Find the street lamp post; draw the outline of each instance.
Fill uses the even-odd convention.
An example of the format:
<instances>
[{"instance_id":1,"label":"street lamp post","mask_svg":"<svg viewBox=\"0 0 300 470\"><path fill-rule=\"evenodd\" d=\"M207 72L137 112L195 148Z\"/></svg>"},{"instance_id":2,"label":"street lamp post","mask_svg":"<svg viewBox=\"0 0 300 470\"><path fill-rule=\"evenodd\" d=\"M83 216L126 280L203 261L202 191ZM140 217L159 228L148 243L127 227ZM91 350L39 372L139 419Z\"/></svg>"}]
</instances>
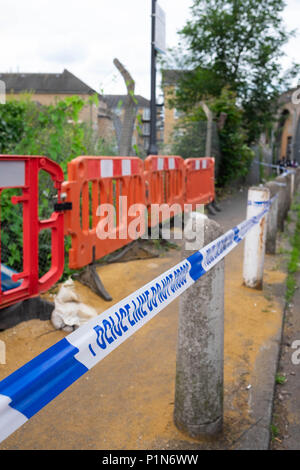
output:
<instances>
[{"instance_id":1,"label":"street lamp post","mask_svg":"<svg viewBox=\"0 0 300 470\"><path fill-rule=\"evenodd\" d=\"M156 4L157 0L152 0L151 28L151 91L150 114L150 142L149 146L148 155L157 155L158 151L157 147L156 128L156 57L157 53L155 45L156 13Z\"/></svg>"}]
</instances>

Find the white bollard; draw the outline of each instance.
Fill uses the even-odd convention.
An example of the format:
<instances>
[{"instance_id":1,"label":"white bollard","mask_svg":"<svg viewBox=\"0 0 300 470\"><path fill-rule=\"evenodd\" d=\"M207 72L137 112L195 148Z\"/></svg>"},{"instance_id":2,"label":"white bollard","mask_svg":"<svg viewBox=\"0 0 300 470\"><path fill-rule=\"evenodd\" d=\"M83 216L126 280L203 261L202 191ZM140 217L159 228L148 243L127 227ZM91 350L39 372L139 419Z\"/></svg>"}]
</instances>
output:
<instances>
[{"instance_id":1,"label":"white bollard","mask_svg":"<svg viewBox=\"0 0 300 470\"><path fill-rule=\"evenodd\" d=\"M259 289L262 289L264 264L266 238L267 220L267 214L261 218L259 223L253 226L245 238L244 252L243 275L244 284L248 287ZM265 204L270 198L270 192L268 188L262 187L250 187L248 193L247 219L257 215L265 208Z\"/></svg>"}]
</instances>

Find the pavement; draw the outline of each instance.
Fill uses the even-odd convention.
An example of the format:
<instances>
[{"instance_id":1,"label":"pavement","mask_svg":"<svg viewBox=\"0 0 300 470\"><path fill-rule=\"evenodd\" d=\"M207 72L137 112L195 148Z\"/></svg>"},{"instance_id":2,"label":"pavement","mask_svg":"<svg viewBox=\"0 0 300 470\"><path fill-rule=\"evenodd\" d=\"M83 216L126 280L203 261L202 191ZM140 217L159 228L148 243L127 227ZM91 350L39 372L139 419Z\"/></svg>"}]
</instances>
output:
<instances>
[{"instance_id":1,"label":"pavement","mask_svg":"<svg viewBox=\"0 0 300 470\"><path fill-rule=\"evenodd\" d=\"M293 297L286 306L284 318L284 322L280 355L278 366L273 413L272 426L272 437L270 447L273 450L300 450L300 271L295 275L296 281L296 290Z\"/></svg>"},{"instance_id":2,"label":"pavement","mask_svg":"<svg viewBox=\"0 0 300 470\"><path fill-rule=\"evenodd\" d=\"M169 306L26 423L0 445L0 449L42 449L151 450L258 449L268 449L270 445L275 378L279 358L283 321L286 274L286 255L280 251L281 242L285 242L285 234L279 234L277 255L266 255L263 288L259 290L247 288L242 283L243 242L226 257L225 264L224 409L224 431L218 438L207 440L192 439L175 428L173 420L178 310L178 300L173 301ZM105 286L113 298L113 302L106 302L98 297L87 287L76 282L76 289L82 301L97 309L99 313L137 289L181 260L180 249L172 249L156 258L136 260L100 266L98 271ZM31 320L19 324L0 333L0 340L6 341L6 364L0 366L0 380L65 336L66 332L55 330L50 321ZM234 193L220 202L222 212L212 216L226 231L246 218L247 190L241 190Z\"/></svg>"}]
</instances>

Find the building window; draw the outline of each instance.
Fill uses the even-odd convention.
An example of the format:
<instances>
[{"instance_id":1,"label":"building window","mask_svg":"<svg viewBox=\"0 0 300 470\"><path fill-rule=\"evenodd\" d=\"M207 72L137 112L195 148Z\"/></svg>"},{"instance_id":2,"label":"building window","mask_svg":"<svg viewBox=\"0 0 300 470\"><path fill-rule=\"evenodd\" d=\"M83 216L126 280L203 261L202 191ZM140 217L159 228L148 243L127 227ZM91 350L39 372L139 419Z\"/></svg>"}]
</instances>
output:
<instances>
[{"instance_id":1,"label":"building window","mask_svg":"<svg viewBox=\"0 0 300 470\"><path fill-rule=\"evenodd\" d=\"M145 138L144 139L144 144L143 142L144 146L144 150L146 150L146 152L149 148L150 143L150 139L147 137Z\"/></svg>"},{"instance_id":2,"label":"building window","mask_svg":"<svg viewBox=\"0 0 300 470\"><path fill-rule=\"evenodd\" d=\"M150 108L144 108L143 111L143 120L150 120Z\"/></svg>"},{"instance_id":3,"label":"building window","mask_svg":"<svg viewBox=\"0 0 300 470\"><path fill-rule=\"evenodd\" d=\"M143 135L148 136L150 135L150 123L144 123L143 126Z\"/></svg>"},{"instance_id":4,"label":"building window","mask_svg":"<svg viewBox=\"0 0 300 470\"><path fill-rule=\"evenodd\" d=\"M122 108L120 107L118 107L114 109L114 113L118 116L121 116L122 112Z\"/></svg>"}]
</instances>

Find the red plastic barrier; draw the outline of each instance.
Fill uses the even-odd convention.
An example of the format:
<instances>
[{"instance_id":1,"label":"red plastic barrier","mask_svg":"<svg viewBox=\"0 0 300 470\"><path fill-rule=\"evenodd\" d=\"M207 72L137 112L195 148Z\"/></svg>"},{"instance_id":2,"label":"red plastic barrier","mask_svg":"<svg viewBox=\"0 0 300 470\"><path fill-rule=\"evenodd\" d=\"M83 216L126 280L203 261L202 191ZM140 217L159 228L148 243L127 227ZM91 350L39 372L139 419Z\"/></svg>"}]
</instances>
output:
<instances>
[{"instance_id":1,"label":"red plastic barrier","mask_svg":"<svg viewBox=\"0 0 300 470\"><path fill-rule=\"evenodd\" d=\"M215 176L214 177L215 169L215 165L214 158L210 157L205 157L203 158L194 158L186 159L184 162L186 170L186 184L185 203L192 204L193 210L196 208L196 204L210 204L215 198L215 188L214 184Z\"/></svg>"},{"instance_id":2,"label":"red plastic barrier","mask_svg":"<svg viewBox=\"0 0 300 470\"><path fill-rule=\"evenodd\" d=\"M21 195L12 197L12 204L22 204L23 210L23 271L12 276L13 282L22 281L18 287L3 292L0 285L0 308L4 307L46 291L56 283L62 275L64 267L64 225L62 212L53 212L50 218L46 220L39 220L38 211L39 200L38 195L38 183L39 171L43 170L51 176L58 195L58 203L60 203L60 195L61 185L64 179L63 172L59 165L45 157L37 156L14 156L0 155L0 198L3 190L9 188L19 188L23 191ZM39 232L45 229L50 229L52 242L51 251L51 266L48 272L39 279ZM1 260L1 238L0 240L0 262Z\"/></svg>"},{"instance_id":3,"label":"red plastic barrier","mask_svg":"<svg viewBox=\"0 0 300 470\"><path fill-rule=\"evenodd\" d=\"M63 184L63 190L67 196L66 202L72 202L72 210L65 213L65 235L72 235L72 246L69 252L69 268L74 269L81 268L106 255L113 252L129 243L134 239L130 237L128 230L131 221L139 215L128 214L129 208L135 204L145 204L145 190L143 172L143 161L136 157L113 157L81 156L68 163L68 181ZM98 230L100 222L106 219L108 214L101 214L101 207L105 204L110 204L115 208L114 227L109 237L105 239L100 239ZM121 195L125 197L127 207L122 207L120 200Z\"/></svg>"},{"instance_id":4,"label":"red plastic barrier","mask_svg":"<svg viewBox=\"0 0 300 470\"><path fill-rule=\"evenodd\" d=\"M23 269L21 273L12 274L12 282L22 282L18 286L5 291L0 288L0 308L46 291L59 280L63 272L64 264L64 235L71 235L72 246L69 252L69 266L73 269L81 268L129 243L134 239L127 229L138 216L145 221L141 225L146 230L147 226L146 213L142 212L147 204L149 228L183 211L185 204L191 204L194 210L196 204L208 204L215 199L214 182L214 158L184 159L178 156L148 156L145 162L135 157L104 157L86 156L78 157L68 164L68 181L63 182L64 176L60 166L47 158L38 156L9 156L1 155L0 160L0 192L7 188L20 188L23 195L12 197L12 204L21 203L23 208ZM39 220L38 213L38 180L40 169L51 175L58 195L58 205L48 220ZM51 229L51 269L39 279L39 232L45 229ZM115 208L112 233L103 238L99 236L98 228L107 218L101 210L107 204ZM160 210L154 218L151 209L154 205L167 207L166 212ZM137 237L141 235L141 227L136 227ZM131 206L137 207L137 212L128 211ZM65 194L63 205L61 201L62 190ZM0 236L0 263L1 261L1 234ZM126 199L126 207L122 206Z\"/></svg>"},{"instance_id":5,"label":"red plastic barrier","mask_svg":"<svg viewBox=\"0 0 300 470\"><path fill-rule=\"evenodd\" d=\"M179 156L171 156L151 155L146 158L144 163L145 169L146 198L148 210L148 226L153 226L164 221L165 217L163 211L159 212L158 217L151 217L151 205L156 204L167 204L169 207L176 204L174 212L172 216L177 214L183 211L185 187L185 171L184 160Z\"/></svg>"}]
</instances>

